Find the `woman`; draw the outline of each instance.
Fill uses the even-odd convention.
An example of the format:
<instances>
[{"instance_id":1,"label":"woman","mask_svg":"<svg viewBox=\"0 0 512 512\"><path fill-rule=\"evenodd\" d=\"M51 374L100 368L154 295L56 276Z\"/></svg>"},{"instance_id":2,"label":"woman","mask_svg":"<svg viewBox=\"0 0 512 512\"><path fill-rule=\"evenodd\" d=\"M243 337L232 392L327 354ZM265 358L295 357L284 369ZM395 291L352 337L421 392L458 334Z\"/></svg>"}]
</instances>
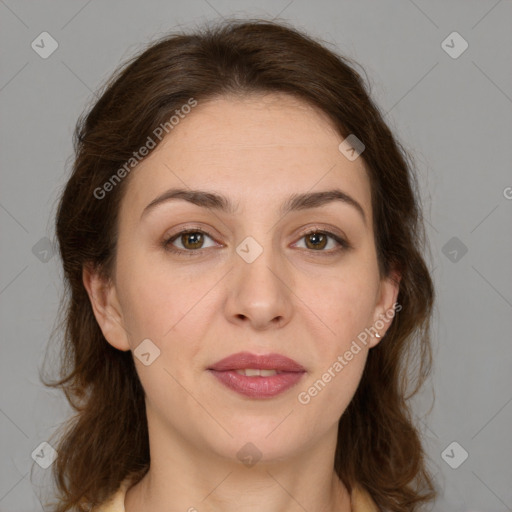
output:
<instances>
[{"instance_id":1,"label":"woman","mask_svg":"<svg viewBox=\"0 0 512 512\"><path fill-rule=\"evenodd\" d=\"M336 55L314 40L284 24L258 21L233 21L189 35L170 35L153 44L114 74L90 112L78 122L75 138L76 159L57 211L57 233L68 289L61 381L47 385L62 387L77 412L61 434L53 469L61 499L53 511L79 510L141 512L165 510L414 511L436 497L421 442L406 401L423 384L431 365L429 328L434 294L431 278L421 253L425 243L418 199L406 155L389 130L348 59ZM417 386L409 393L407 382L413 362L418 365Z\"/></svg>"}]
</instances>

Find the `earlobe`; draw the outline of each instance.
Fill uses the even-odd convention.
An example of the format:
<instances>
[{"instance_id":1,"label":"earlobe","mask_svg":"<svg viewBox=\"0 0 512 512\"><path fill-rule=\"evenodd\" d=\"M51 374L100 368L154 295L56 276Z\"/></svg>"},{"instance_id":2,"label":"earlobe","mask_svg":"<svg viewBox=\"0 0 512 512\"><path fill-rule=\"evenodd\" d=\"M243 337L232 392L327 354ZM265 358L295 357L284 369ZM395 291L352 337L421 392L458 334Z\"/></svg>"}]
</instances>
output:
<instances>
[{"instance_id":1,"label":"earlobe","mask_svg":"<svg viewBox=\"0 0 512 512\"><path fill-rule=\"evenodd\" d=\"M90 265L84 265L82 275L83 284L88 294L94 314L99 326L102 331L105 338L112 346L120 350L125 351L130 350L129 342L126 331L123 325L122 311L117 296L116 288L111 280L107 280L101 273Z\"/></svg>"}]
</instances>

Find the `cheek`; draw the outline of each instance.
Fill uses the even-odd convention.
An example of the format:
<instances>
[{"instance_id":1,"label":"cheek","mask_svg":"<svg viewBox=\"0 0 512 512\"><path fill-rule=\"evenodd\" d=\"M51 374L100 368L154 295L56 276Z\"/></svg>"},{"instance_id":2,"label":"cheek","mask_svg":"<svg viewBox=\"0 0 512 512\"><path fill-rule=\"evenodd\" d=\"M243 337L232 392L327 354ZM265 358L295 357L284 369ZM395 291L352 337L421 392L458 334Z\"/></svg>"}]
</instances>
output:
<instances>
[{"instance_id":1,"label":"cheek","mask_svg":"<svg viewBox=\"0 0 512 512\"><path fill-rule=\"evenodd\" d=\"M120 299L125 325L134 343L141 337L159 340L168 332L179 319L178 315L179 311L178 300L175 294L161 281L154 282L148 274L140 275L132 273L129 279L125 281L125 286L123 286Z\"/></svg>"},{"instance_id":2,"label":"cheek","mask_svg":"<svg viewBox=\"0 0 512 512\"><path fill-rule=\"evenodd\" d=\"M118 256L116 270L116 278L123 318L131 337L134 342L141 338L158 338L167 330L172 327L173 313L175 309L172 304L176 302L176 292L171 285L169 277L162 275L161 268L151 264L141 247L131 245L128 241L120 239L118 245Z\"/></svg>"},{"instance_id":3,"label":"cheek","mask_svg":"<svg viewBox=\"0 0 512 512\"><path fill-rule=\"evenodd\" d=\"M148 260L141 252L132 252L132 257L118 262L117 276L120 301L125 325L130 337L133 349L144 339L149 338L162 350L170 344L186 340L187 351L192 350L196 339L201 338L200 334L206 327L205 311L209 311L216 306L211 303L213 295L207 293L219 279L214 271L199 273L190 266L186 268L168 265L161 261L157 264ZM180 344L179 356L185 352L184 347Z\"/></svg>"},{"instance_id":4,"label":"cheek","mask_svg":"<svg viewBox=\"0 0 512 512\"><path fill-rule=\"evenodd\" d=\"M318 422L336 422L341 414L348 406L360 382L364 369L368 353L370 337L365 331L372 323L378 286L378 268L370 261L360 261L342 269L338 275L325 283L322 293L316 293L314 300L314 309L329 329L323 329L324 334L315 338L318 360L312 375L301 389L302 393L298 398L298 402L304 406Z\"/></svg>"},{"instance_id":5,"label":"cheek","mask_svg":"<svg viewBox=\"0 0 512 512\"><path fill-rule=\"evenodd\" d=\"M374 274L367 269L342 273L334 278L326 280L321 292L317 292L308 303L312 311L323 321L324 335L319 338L328 341L327 345L331 347L327 352L332 354L332 349L336 352L343 350L366 328L370 326L373 318L376 296L378 289L378 282Z\"/></svg>"},{"instance_id":6,"label":"cheek","mask_svg":"<svg viewBox=\"0 0 512 512\"><path fill-rule=\"evenodd\" d=\"M359 385L364 369L368 353L368 349L361 343L354 343L341 339L337 346L328 353L324 352L321 362L298 391L296 398L302 413L310 424L311 429L321 431L336 424L350 403Z\"/></svg>"},{"instance_id":7,"label":"cheek","mask_svg":"<svg viewBox=\"0 0 512 512\"><path fill-rule=\"evenodd\" d=\"M213 307L208 296L201 298L205 293L198 283L190 284L189 278L159 275L154 269L139 272L134 269L127 277L122 288L122 303L123 315L139 377L148 397L156 402L180 404L183 399L183 389L178 383L188 383L191 375L195 375L199 368L201 344L208 332L208 326L205 321L204 308ZM147 347L153 361L147 366L136 356L143 352L139 347ZM142 340L151 340L152 344L141 345Z\"/></svg>"}]
</instances>

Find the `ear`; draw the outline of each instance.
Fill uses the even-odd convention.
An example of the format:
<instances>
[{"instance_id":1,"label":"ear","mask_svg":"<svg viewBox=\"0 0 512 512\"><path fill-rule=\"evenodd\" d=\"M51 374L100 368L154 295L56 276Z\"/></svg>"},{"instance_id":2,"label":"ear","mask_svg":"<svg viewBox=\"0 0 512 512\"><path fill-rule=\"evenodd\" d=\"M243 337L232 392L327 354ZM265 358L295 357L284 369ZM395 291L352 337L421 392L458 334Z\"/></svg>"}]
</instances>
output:
<instances>
[{"instance_id":1,"label":"ear","mask_svg":"<svg viewBox=\"0 0 512 512\"><path fill-rule=\"evenodd\" d=\"M381 279L374 313L372 326L369 330L374 334L371 338L370 347L372 348L380 342L386 333L393 320L395 313L402 308L398 305L395 307L399 291L399 286L401 279L401 275L398 271L394 270L386 277ZM376 334L380 335L380 338L375 336Z\"/></svg>"},{"instance_id":2,"label":"ear","mask_svg":"<svg viewBox=\"0 0 512 512\"><path fill-rule=\"evenodd\" d=\"M95 317L106 340L114 347L120 350L125 351L130 350L130 347L127 332L123 325L123 321L122 310L119 303L115 286L112 280L106 278L96 269L89 265L84 265L82 274L83 282L89 296Z\"/></svg>"}]
</instances>

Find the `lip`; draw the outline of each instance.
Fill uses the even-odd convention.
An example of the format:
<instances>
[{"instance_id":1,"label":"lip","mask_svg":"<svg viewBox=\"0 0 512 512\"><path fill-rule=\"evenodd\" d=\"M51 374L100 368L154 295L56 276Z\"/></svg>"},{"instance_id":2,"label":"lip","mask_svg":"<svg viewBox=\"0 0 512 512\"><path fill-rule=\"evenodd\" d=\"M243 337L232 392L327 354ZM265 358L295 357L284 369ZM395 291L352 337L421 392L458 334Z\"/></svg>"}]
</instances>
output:
<instances>
[{"instance_id":1,"label":"lip","mask_svg":"<svg viewBox=\"0 0 512 512\"><path fill-rule=\"evenodd\" d=\"M215 363L209 370L221 371L247 369L258 369L275 370L285 372L306 372L305 368L297 362L283 355L274 353L263 355L259 355L246 352L240 352L229 356Z\"/></svg>"},{"instance_id":2,"label":"lip","mask_svg":"<svg viewBox=\"0 0 512 512\"><path fill-rule=\"evenodd\" d=\"M270 398L278 395L289 389L298 383L306 373L305 368L294 360L280 354L257 355L246 352L241 352L230 356L216 363L207 370L224 385L230 389L242 395L252 398ZM241 369L251 369L276 370L281 373L268 377L258 376L245 376L236 372Z\"/></svg>"}]
</instances>

